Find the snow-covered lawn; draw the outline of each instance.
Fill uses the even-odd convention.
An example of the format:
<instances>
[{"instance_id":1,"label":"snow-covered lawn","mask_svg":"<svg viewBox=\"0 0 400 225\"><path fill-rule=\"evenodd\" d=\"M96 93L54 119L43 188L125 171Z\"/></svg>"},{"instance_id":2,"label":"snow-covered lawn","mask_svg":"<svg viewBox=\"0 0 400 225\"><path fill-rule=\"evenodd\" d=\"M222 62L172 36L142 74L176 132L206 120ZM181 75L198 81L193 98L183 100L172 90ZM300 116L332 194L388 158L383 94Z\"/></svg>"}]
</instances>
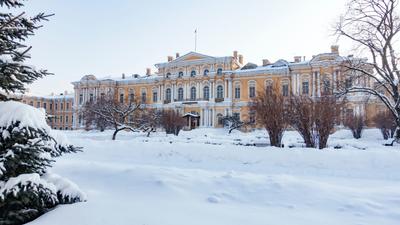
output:
<instances>
[{"instance_id":1,"label":"snow-covered lawn","mask_svg":"<svg viewBox=\"0 0 400 225\"><path fill-rule=\"evenodd\" d=\"M331 136L329 142L330 148L325 150L307 149L299 147L289 148L288 146L301 146L300 137L294 132L286 132L284 139L286 148L281 148L245 146L256 144L260 146L268 142L263 131L248 133L234 132L231 136L223 129L199 129L188 132L182 132L179 137L167 136L163 133L154 134L149 138L142 134L123 133L117 137L118 141L111 141L111 132L104 133L76 131L66 133L72 143L84 147L83 152L61 157L51 170L73 181L88 195L88 202L61 206L28 224L35 225L197 225L317 225L333 225L396 225L400 224L400 146L386 147L377 130L367 130L361 140L353 140L349 131L340 131ZM333 149L340 145L343 149Z\"/></svg>"}]
</instances>

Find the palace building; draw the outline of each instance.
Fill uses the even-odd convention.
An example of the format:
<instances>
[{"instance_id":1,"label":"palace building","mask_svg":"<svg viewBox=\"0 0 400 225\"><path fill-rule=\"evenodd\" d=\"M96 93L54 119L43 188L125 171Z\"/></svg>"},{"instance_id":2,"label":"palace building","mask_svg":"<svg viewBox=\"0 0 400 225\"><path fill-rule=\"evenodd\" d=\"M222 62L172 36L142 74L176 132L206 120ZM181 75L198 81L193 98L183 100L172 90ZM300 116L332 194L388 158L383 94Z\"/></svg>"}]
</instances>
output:
<instances>
[{"instance_id":1,"label":"palace building","mask_svg":"<svg viewBox=\"0 0 400 225\"><path fill-rule=\"evenodd\" d=\"M52 94L48 96L19 95L12 96L17 99L21 99L22 103L28 104L37 108L41 108L45 110L47 115L47 120L48 124L52 129L67 130L72 130L73 128L74 115L73 111L74 103L74 95L67 93L69 92L65 92L58 95Z\"/></svg>"},{"instance_id":2,"label":"palace building","mask_svg":"<svg viewBox=\"0 0 400 225\"><path fill-rule=\"evenodd\" d=\"M204 127L222 127L221 118L226 115L231 115L239 117L243 120L248 121L255 120L255 113L250 110L249 105L259 92L273 85L278 86L283 95L287 96L291 93L298 95L306 95L317 97L327 89L335 90L337 84L345 79L344 57L339 56L339 46L331 46L331 51L313 56L310 60L305 60L305 57L295 56L293 61L279 60L272 63L264 58L260 66L250 63L244 64L244 57L235 50L231 56L218 57L210 56L195 52L191 52L181 56L177 52L176 57L168 56L166 62L154 64L158 71L153 72L147 68L145 76L136 74L129 76L124 74L118 78L98 78L93 75L86 75L81 80L73 82L74 90L74 100L73 109L74 115L70 117L73 122L72 128L77 129L84 128L84 122L80 110L87 101L93 101L103 95L113 95L118 101L127 103L135 99L140 101L147 106L156 109L176 109L183 115L191 118L187 128ZM366 103L371 97L367 95L357 93L348 97L349 103L346 110L353 113L364 114L369 121L378 107L374 104ZM360 85L374 85L368 80L358 80Z\"/></svg>"}]
</instances>

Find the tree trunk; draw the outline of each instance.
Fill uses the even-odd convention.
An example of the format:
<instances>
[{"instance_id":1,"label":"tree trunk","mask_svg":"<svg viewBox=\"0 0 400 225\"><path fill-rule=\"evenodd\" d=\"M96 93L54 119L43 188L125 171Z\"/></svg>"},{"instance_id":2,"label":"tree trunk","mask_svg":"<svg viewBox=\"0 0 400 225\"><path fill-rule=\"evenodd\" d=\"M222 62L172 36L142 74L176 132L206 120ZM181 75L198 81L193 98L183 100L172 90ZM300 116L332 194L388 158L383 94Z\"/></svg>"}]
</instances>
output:
<instances>
[{"instance_id":1,"label":"tree trunk","mask_svg":"<svg viewBox=\"0 0 400 225\"><path fill-rule=\"evenodd\" d=\"M112 139L113 140L117 139L116 138L117 133L122 130L124 129L116 129L113 134Z\"/></svg>"}]
</instances>

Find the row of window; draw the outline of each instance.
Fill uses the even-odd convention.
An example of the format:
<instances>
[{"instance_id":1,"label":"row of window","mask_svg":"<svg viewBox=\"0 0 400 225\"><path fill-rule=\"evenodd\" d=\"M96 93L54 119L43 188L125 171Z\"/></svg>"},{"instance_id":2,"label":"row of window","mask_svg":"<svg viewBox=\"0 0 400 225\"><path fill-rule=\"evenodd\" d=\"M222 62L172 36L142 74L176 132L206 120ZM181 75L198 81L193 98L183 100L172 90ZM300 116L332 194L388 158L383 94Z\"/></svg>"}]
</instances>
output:
<instances>
[{"instance_id":1,"label":"row of window","mask_svg":"<svg viewBox=\"0 0 400 225\"><path fill-rule=\"evenodd\" d=\"M191 78L192 77L195 77L197 74L196 70L192 70L190 73ZM217 75L222 75L223 70L222 68L218 68L217 71ZM208 75L210 71L207 69L206 68L203 72L203 75L206 76ZM183 77L184 75L184 74L181 70L178 74L178 77ZM167 73L166 76L168 79L171 75L171 73Z\"/></svg>"},{"instance_id":2,"label":"row of window","mask_svg":"<svg viewBox=\"0 0 400 225\"><path fill-rule=\"evenodd\" d=\"M42 102L44 103L42 105L41 102L36 102L36 106L37 108L41 108L41 107L45 109L46 110L53 110L53 103L49 103L49 104L48 106L46 102ZM65 109L68 110L69 110L70 106L69 102L68 101L65 105ZM60 110L64 110L64 103L60 103ZM59 107L58 103L55 103L54 105L54 109L57 110L58 110L58 105ZM30 101L29 105L34 106L34 105L33 101ZM46 107L49 106L49 108Z\"/></svg>"},{"instance_id":3,"label":"row of window","mask_svg":"<svg viewBox=\"0 0 400 225\"><path fill-rule=\"evenodd\" d=\"M224 92L222 84L217 86L216 98L220 99L224 98ZM302 81L302 94L309 94L309 81ZM203 87L203 99L207 101L210 97L210 90L208 86ZM289 84L282 84L282 96L289 96ZM234 93L234 99L240 99L241 95L241 90L240 86L235 86ZM177 101L184 101L184 90L181 86L178 90ZM256 95L256 90L255 85L250 85L249 90L249 97L253 99ZM190 98L188 98L192 101L197 99L196 93L196 87L191 87L190 92ZM166 88L166 93L165 100L170 103L172 99L172 92L170 88ZM330 90L330 81L324 81L324 90L322 91L329 92ZM146 103L147 97L146 92L142 92L141 97L141 103ZM158 102L158 93L154 90L152 97L153 102ZM129 101L133 102L135 98L134 93L129 93ZM120 103L124 103L125 98L124 94L120 94L119 99ZM272 91L272 83L267 84L267 91ZM89 100L91 103L94 99L93 94L89 94ZM82 104L83 100L83 95L81 94L79 99L79 103ZM61 103L61 110L63 110L63 103ZM67 103L66 107L69 108L69 103ZM57 111L57 104L55 104L55 108ZM50 109L52 109L52 104L50 104ZM46 108L45 102L43 107ZM101 94L104 96L104 93Z\"/></svg>"},{"instance_id":4,"label":"row of window","mask_svg":"<svg viewBox=\"0 0 400 225\"><path fill-rule=\"evenodd\" d=\"M63 122L68 123L69 121L69 117L67 114L64 118L62 115L58 117L54 117L52 118L56 124L58 122L63 123ZM73 116L72 115L71 121L73 120Z\"/></svg>"}]
</instances>

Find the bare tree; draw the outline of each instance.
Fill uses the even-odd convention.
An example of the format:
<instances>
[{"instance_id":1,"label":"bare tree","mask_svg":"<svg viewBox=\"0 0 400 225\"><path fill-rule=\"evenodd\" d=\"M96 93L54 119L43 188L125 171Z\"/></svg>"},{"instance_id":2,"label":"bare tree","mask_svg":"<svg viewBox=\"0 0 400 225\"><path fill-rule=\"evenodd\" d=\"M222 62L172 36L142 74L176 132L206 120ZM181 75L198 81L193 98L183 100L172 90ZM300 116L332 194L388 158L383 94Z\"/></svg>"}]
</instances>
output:
<instances>
[{"instance_id":1,"label":"bare tree","mask_svg":"<svg viewBox=\"0 0 400 225\"><path fill-rule=\"evenodd\" d=\"M229 130L228 133L231 134L233 130L236 130L251 124L250 122L240 120L240 117L233 115L227 115L222 118L223 123L227 126Z\"/></svg>"},{"instance_id":2,"label":"bare tree","mask_svg":"<svg viewBox=\"0 0 400 225\"><path fill-rule=\"evenodd\" d=\"M384 139L384 140L388 140L389 138L393 138L395 133L396 128L396 124L395 119L391 113L387 111L383 111L383 112L378 113L373 119L374 122L376 127L380 129L381 132Z\"/></svg>"},{"instance_id":3,"label":"bare tree","mask_svg":"<svg viewBox=\"0 0 400 225\"><path fill-rule=\"evenodd\" d=\"M335 126L336 121L340 114L340 110L345 102L336 98L338 97L331 95L322 95L322 96L314 99L315 104L314 109L314 113L313 117L315 118L315 125L317 133L318 146L319 150L327 147L327 143L329 136L333 133Z\"/></svg>"},{"instance_id":4,"label":"bare tree","mask_svg":"<svg viewBox=\"0 0 400 225\"><path fill-rule=\"evenodd\" d=\"M84 112L89 112L93 113L96 117L106 121L110 126L114 128L114 132L111 139L115 141L117 133L123 130L129 130L133 132L146 131L148 130L148 123L145 123L143 117L141 117L139 113L145 109L140 104L136 102L122 103L113 98L113 96L106 96L98 99L92 103L86 105Z\"/></svg>"},{"instance_id":5,"label":"bare tree","mask_svg":"<svg viewBox=\"0 0 400 225\"><path fill-rule=\"evenodd\" d=\"M81 111L83 116L83 120L85 121L85 130L88 131L93 129L97 129L103 132L106 128L111 126L111 124L105 119L92 111L92 109L97 107L101 105L97 103L99 102L87 102Z\"/></svg>"},{"instance_id":6,"label":"bare tree","mask_svg":"<svg viewBox=\"0 0 400 225\"><path fill-rule=\"evenodd\" d=\"M377 97L386 107L395 119L397 128L395 138L400 142L400 91L399 87L400 73L398 65L399 61L399 57L396 51L399 48L394 45L398 42L398 34L400 30L400 18L398 14L398 6L399 0L350 0L345 14L341 16L340 21L337 23L336 30L338 37L344 37L356 43L357 49L368 54L371 61L370 63L363 59L348 58L344 66L349 72L349 80L358 80L371 81L377 85L359 85L355 84L345 85L339 91L344 94L348 93L361 92L370 94Z\"/></svg>"},{"instance_id":7,"label":"bare tree","mask_svg":"<svg viewBox=\"0 0 400 225\"><path fill-rule=\"evenodd\" d=\"M316 135L314 131L313 104L313 100L308 96L302 96L304 95L298 96L292 95L290 99L290 112L288 117L291 127L298 131L302 137L307 147L315 147L315 137Z\"/></svg>"},{"instance_id":8,"label":"bare tree","mask_svg":"<svg viewBox=\"0 0 400 225\"><path fill-rule=\"evenodd\" d=\"M185 126L186 122L186 121L179 113L174 110L166 110L162 112L161 120L161 125L165 130L167 134L173 134L177 137L181 129Z\"/></svg>"},{"instance_id":9,"label":"bare tree","mask_svg":"<svg viewBox=\"0 0 400 225\"><path fill-rule=\"evenodd\" d=\"M340 109L342 105L334 95L323 95L320 97L312 98L308 96L291 96L289 114L288 118L291 126L300 133L307 147L310 147L322 149L326 147L329 136L333 131L338 117L340 113Z\"/></svg>"},{"instance_id":10,"label":"bare tree","mask_svg":"<svg viewBox=\"0 0 400 225\"><path fill-rule=\"evenodd\" d=\"M365 120L364 116L360 115L354 115L352 112L351 114L347 114L344 120L344 126L348 128L352 133L354 138L356 139L360 139L362 135L363 130L365 126Z\"/></svg>"},{"instance_id":11,"label":"bare tree","mask_svg":"<svg viewBox=\"0 0 400 225\"><path fill-rule=\"evenodd\" d=\"M271 90L264 90L263 92L259 92L257 97L255 99L251 104L252 109L256 112L258 122L263 125L269 134L270 144L277 147L282 147L282 143L281 143L284 132L287 128L288 124L287 117L287 101L277 86L273 86Z\"/></svg>"}]
</instances>

